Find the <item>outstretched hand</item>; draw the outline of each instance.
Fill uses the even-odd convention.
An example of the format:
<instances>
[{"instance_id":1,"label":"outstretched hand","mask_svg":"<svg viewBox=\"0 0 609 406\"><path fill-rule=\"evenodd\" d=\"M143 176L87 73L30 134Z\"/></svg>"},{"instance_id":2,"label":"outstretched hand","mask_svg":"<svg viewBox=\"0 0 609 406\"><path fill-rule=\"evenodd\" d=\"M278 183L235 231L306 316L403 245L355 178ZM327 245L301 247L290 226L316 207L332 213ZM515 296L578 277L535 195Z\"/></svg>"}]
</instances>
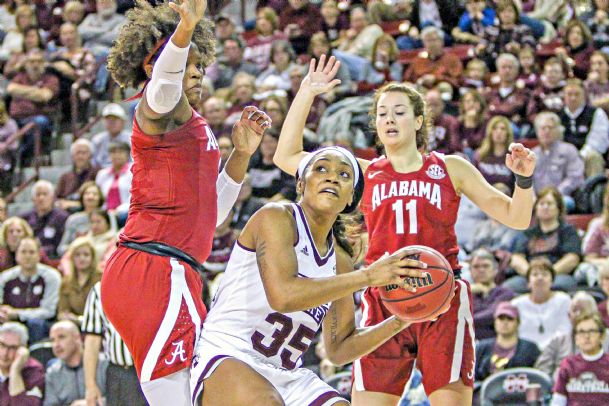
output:
<instances>
[{"instance_id":1,"label":"outstretched hand","mask_svg":"<svg viewBox=\"0 0 609 406\"><path fill-rule=\"evenodd\" d=\"M264 131L271 126L272 120L264 111L260 110L253 106L249 106L244 109L240 118L233 126L232 136L232 140L235 150L241 152L251 155L256 151L261 141Z\"/></svg>"},{"instance_id":2,"label":"outstretched hand","mask_svg":"<svg viewBox=\"0 0 609 406\"><path fill-rule=\"evenodd\" d=\"M176 2L170 2L169 7L180 15L181 20L180 23L187 29L192 31L203 17L207 8L207 0L173 0Z\"/></svg>"},{"instance_id":3,"label":"outstretched hand","mask_svg":"<svg viewBox=\"0 0 609 406\"><path fill-rule=\"evenodd\" d=\"M341 83L340 79L334 79L340 67L340 62L333 55L326 61L326 54L320 56L319 63L314 59L311 60L308 73L302 82L300 88L304 90L308 91L314 95L317 95L328 92Z\"/></svg>"},{"instance_id":4,"label":"outstretched hand","mask_svg":"<svg viewBox=\"0 0 609 406\"><path fill-rule=\"evenodd\" d=\"M527 177L532 176L536 165L536 156L534 152L519 143L512 143L509 147L508 153L506 155L505 165L515 174Z\"/></svg>"}]
</instances>

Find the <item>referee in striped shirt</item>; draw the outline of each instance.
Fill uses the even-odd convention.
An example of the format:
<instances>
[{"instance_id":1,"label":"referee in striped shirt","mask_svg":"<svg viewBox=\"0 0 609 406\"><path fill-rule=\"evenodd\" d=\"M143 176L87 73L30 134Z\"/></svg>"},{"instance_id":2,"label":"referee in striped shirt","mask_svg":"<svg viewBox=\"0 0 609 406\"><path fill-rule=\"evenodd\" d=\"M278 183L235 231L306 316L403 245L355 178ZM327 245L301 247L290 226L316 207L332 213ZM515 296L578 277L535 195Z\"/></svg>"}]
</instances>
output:
<instances>
[{"instance_id":1,"label":"referee in striped shirt","mask_svg":"<svg viewBox=\"0 0 609 406\"><path fill-rule=\"evenodd\" d=\"M100 296L100 282L97 282L89 293L85 307L81 329L85 335L84 348L84 367L87 405L102 405L101 392L96 383L97 364L103 337L104 352L109 362L106 374L106 406L118 406L127 405L132 406L147 405L140 386L130 353L118 333L106 318L102 308Z\"/></svg>"}]
</instances>

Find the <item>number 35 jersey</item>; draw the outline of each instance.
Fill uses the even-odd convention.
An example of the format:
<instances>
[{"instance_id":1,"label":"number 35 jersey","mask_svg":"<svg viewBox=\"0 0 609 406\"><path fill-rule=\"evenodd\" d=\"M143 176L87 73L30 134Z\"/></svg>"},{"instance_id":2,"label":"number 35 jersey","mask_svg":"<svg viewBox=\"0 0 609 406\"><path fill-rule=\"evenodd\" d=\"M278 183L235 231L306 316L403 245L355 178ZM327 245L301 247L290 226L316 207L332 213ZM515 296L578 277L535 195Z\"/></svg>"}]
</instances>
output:
<instances>
[{"instance_id":1,"label":"number 35 jersey","mask_svg":"<svg viewBox=\"0 0 609 406\"><path fill-rule=\"evenodd\" d=\"M202 340L210 342L227 351L236 350L245 352L262 362L281 368L292 369L299 367L302 363L301 356L308 348L315 336L329 308L330 303L308 310L282 314L272 309L267 299L256 259L256 253L253 249L240 245L238 241L234 247L225 272L204 324L202 334ZM296 204L291 204L298 234L297 241L293 248L297 257L298 269L298 276L304 278L322 278L336 276L336 262L332 234L328 240L328 251L325 257L320 256L315 246L302 208Z\"/></svg>"},{"instance_id":2,"label":"number 35 jersey","mask_svg":"<svg viewBox=\"0 0 609 406\"><path fill-rule=\"evenodd\" d=\"M454 229L460 201L448 174L443 154L433 152L422 155L423 163L418 171L407 173L396 172L387 158L383 156L372 161L365 173L365 186L360 208L364 215L369 236L369 245L365 261L371 264L387 252L391 253L403 247L411 245L424 245L435 249L445 256L453 269L460 269L457 256L459 250Z\"/></svg>"}]
</instances>

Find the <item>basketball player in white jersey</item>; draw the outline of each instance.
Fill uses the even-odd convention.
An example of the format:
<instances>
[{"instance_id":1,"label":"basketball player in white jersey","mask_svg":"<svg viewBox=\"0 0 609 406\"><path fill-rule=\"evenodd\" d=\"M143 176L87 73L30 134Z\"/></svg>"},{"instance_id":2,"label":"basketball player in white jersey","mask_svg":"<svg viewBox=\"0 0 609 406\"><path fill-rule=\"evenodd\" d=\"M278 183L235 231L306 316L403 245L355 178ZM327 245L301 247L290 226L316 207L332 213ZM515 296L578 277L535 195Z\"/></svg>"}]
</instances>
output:
<instances>
[{"instance_id":1,"label":"basketball player in white jersey","mask_svg":"<svg viewBox=\"0 0 609 406\"><path fill-rule=\"evenodd\" d=\"M413 289L403 283L403 276L421 277L426 264L407 257L417 251L403 249L360 270L353 271L351 256L352 250L346 241L337 218L341 212L350 212L357 206L363 190L363 177L354 155L341 147L327 147L307 156L299 166L297 189L301 198L297 204L267 204L250 219L235 245L223 279L203 327L191 371L191 387L193 404L198 404L202 394L203 405L349 405L346 400L309 370L300 367L302 357L319 329L323 325L323 337L329 359L337 364L345 364L373 350L409 324L394 317L370 328L355 329L353 292L367 286L382 286L395 283Z\"/></svg>"}]
</instances>

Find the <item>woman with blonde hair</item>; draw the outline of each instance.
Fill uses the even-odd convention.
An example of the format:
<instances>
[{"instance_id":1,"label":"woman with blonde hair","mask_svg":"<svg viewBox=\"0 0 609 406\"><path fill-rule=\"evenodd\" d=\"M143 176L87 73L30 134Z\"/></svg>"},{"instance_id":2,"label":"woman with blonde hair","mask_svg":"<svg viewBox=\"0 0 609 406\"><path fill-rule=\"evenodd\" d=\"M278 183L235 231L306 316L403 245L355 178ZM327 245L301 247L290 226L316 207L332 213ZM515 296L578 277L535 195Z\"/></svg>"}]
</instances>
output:
<instances>
[{"instance_id":1,"label":"woman with blonde hair","mask_svg":"<svg viewBox=\"0 0 609 406\"><path fill-rule=\"evenodd\" d=\"M474 155L474 163L485 179L491 184L500 183L504 184L513 190L515 180L512 172L505 164L505 157L508 152L509 146L513 141L514 137L510 121L505 116L495 116L489 120L487 125L484 139Z\"/></svg>"},{"instance_id":2,"label":"woman with blonde hair","mask_svg":"<svg viewBox=\"0 0 609 406\"><path fill-rule=\"evenodd\" d=\"M58 319L63 320L71 320L80 324L88 294L95 283L101 280L102 273L97 269L98 259L95 248L89 238L85 237L79 237L72 242L68 250L68 268L67 273L63 278L60 289L58 307Z\"/></svg>"},{"instance_id":3,"label":"woman with blonde hair","mask_svg":"<svg viewBox=\"0 0 609 406\"><path fill-rule=\"evenodd\" d=\"M24 36L25 29L28 27L37 25L36 15L32 6L23 4L17 7L15 11L16 27L7 33L2 42L0 49L0 61L7 61L13 52L21 52L23 48Z\"/></svg>"},{"instance_id":4,"label":"woman with blonde hair","mask_svg":"<svg viewBox=\"0 0 609 406\"><path fill-rule=\"evenodd\" d=\"M33 231L29 225L24 219L15 216L9 218L3 222L0 228L0 271L3 271L16 265L15 254L20 241L25 237L33 237Z\"/></svg>"}]
</instances>

